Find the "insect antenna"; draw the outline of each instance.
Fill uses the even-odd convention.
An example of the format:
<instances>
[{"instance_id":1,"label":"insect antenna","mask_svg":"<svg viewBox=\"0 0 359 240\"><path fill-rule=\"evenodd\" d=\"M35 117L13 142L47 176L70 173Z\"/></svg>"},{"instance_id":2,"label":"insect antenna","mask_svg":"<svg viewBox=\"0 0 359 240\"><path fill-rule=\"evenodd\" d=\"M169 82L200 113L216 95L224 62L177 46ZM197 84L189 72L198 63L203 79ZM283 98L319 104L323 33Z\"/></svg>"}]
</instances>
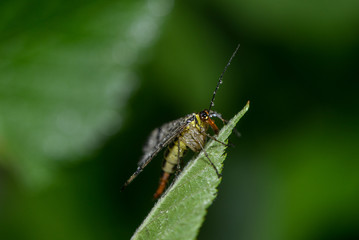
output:
<instances>
[{"instance_id":1,"label":"insect antenna","mask_svg":"<svg viewBox=\"0 0 359 240\"><path fill-rule=\"evenodd\" d=\"M216 93L219 88L220 84L222 84L222 82L223 76L226 71L232 60L236 54L240 46L240 44L238 44L237 48L236 48L228 62L219 78L219 80L216 87L214 92L213 95L208 111L210 111L213 106L214 106L214 102Z\"/></svg>"}]
</instances>

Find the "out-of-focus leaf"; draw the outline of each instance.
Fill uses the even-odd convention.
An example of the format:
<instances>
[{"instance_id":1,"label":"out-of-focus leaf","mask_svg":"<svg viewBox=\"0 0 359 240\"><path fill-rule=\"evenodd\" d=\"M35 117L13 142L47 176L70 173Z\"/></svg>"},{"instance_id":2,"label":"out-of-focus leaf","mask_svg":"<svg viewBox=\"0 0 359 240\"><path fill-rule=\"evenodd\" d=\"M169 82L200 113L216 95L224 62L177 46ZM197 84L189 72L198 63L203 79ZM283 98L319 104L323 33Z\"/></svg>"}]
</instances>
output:
<instances>
[{"instance_id":1,"label":"out-of-focus leaf","mask_svg":"<svg viewBox=\"0 0 359 240\"><path fill-rule=\"evenodd\" d=\"M151 44L158 34L163 18L171 10L172 2L164 3L159 0L150 2L144 1L136 2L126 1L92 2L67 4L62 1L33 1L11 1L2 3L0 12L0 164L12 166L29 185L43 184L51 173L50 168L55 168L53 162L66 159L77 159L83 156L120 127L127 99L137 84L134 68L137 62L139 53Z\"/></svg>"}]
</instances>

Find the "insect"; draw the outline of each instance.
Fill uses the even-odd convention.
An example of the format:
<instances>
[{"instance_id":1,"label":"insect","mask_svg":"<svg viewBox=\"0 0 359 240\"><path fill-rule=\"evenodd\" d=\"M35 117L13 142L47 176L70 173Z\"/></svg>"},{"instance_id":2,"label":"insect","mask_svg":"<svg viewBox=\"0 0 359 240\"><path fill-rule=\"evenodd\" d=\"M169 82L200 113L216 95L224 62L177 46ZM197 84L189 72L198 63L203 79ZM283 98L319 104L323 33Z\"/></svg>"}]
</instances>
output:
<instances>
[{"instance_id":1,"label":"insect","mask_svg":"<svg viewBox=\"0 0 359 240\"><path fill-rule=\"evenodd\" d=\"M207 137L219 142L216 138L208 134L207 131L211 127L216 136L220 130L212 119L212 118L216 117L222 120L223 124L227 121L218 113L210 109L214 106L214 102L217 91L222 83L223 76L238 50L240 45L238 45L228 62L219 78L218 82L212 97L209 108L196 113L192 113L178 119L165 124L160 127L153 130L148 139L146 144L143 149L143 155L138 164L137 170L132 175L125 183L122 187L121 191L125 189L142 171L148 164L163 148L167 147L164 155L164 159L162 167L162 175L160 179L159 185L154 195L155 199L159 198L164 191L171 175L175 170L180 171L180 164L181 160L188 149L192 150L194 152L199 152L203 150L206 157L220 179L221 175L213 163L204 149Z\"/></svg>"}]
</instances>

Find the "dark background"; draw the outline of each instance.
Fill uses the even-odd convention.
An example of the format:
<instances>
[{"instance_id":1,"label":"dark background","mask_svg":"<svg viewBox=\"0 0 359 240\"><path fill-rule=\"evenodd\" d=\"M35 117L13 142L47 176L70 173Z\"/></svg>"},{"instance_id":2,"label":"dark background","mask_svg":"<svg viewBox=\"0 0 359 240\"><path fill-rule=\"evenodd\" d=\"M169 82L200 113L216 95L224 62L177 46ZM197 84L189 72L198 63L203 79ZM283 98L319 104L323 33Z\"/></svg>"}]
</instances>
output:
<instances>
[{"instance_id":1,"label":"dark background","mask_svg":"<svg viewBox=\"0 0 359 240\"><path fill-rule=\"evenodd\" d=\"M152 196L157 186L162 158L161 153L123 193L119 192L121 185L132 174L141 155L142 146L151 130L161 124L207 107L219 76L237 44L242 44L226 74L216 97L215 109L229 119L250 100L251 108L238 125L241 137L230 137L236 148L229 149L218 197L210 208L198 239L289 239L342 240L359 238L359 142L358 85L359 73L359 2L354 0L334 1L233 0L217 1L78 1L16 1L0 2L0 239L48 240L73 239L129 239L154 204Z\"/></svg>"}]
</instances>

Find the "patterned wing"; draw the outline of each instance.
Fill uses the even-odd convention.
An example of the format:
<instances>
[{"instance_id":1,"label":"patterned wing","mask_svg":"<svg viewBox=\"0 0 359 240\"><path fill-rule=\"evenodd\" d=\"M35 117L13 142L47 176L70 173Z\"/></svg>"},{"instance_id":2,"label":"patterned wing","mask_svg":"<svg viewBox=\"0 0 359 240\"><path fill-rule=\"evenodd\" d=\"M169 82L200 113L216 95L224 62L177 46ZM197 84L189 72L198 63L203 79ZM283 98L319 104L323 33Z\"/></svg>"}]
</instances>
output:
<instances>
[{"instance_id":1,"label":"patterned wing","mask_svg":"<svg viewBox=\"0 0 359 240\"><path fill-rule=\"evenodd\" d=\"M144 153L141 159L138 163L138 167L136 171L132 175L124 184L121 189L122 192L137 176L137 175L141 173L143 169L158 153L160 151L176 138L191 121L193 121L195 114L189 114L189 115L174 121L167 123L160 127L155 129L150 135L146 144L143 149Z\"/></svg>"},{"instance_id":2,"label":"patterned wing","mask_svg":"<svg viewBox=\"0 0 359 240\"><path fill-rule=\"evenodd\" d=\"M148 139L146 144L143 149L144 154L138 164L139 167L144 168L158 153L160 151L175 139L183 130L189 122L193 121L194 114L189 114L184 117L170 122L165 124L160 127L153 130Z\"/></svg>"}]
</instances>

